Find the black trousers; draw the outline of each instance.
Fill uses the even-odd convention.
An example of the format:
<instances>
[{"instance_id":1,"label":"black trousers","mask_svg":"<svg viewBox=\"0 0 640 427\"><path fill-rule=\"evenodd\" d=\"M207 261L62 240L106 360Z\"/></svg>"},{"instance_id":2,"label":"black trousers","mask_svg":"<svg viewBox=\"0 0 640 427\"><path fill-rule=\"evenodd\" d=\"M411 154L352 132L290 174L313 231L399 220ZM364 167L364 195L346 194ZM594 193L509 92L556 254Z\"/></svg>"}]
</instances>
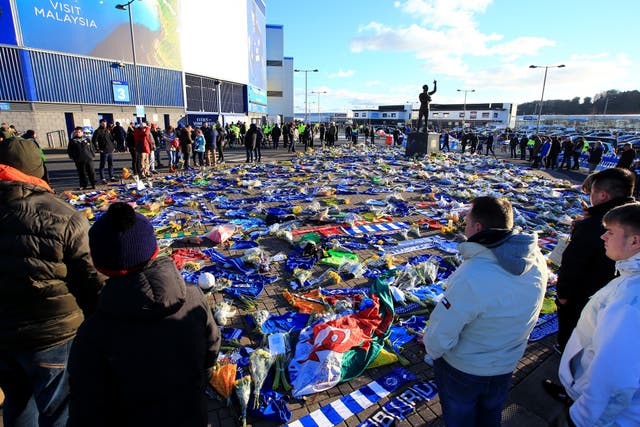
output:
<instances>
[{"instance_id":1,"label":"black trousers","mask_svg":"<svg viewBox=\"0 0 640 427\"><path fill-rule=\"evenodd\" d=\"M93 165L93 161L76 161L75 163L78 173L79 177L79 181L80 187L87 187L90 185L95 187L96 183L96 179L95 170Z\"/></svg>"},{"instance_id":2,"label":"black trousers","mask_svg":"<svg viewBox=\"0 0 640 427\"><path fill-rule=\"evenodd\" d=\"M556 301L558 317L558 323L559 327L557 340L561 350L563 350L579 320L582 311L587 302L588 301L574 301L568 300L566 304L561 305Z\"/></svg>"}]
</instances>

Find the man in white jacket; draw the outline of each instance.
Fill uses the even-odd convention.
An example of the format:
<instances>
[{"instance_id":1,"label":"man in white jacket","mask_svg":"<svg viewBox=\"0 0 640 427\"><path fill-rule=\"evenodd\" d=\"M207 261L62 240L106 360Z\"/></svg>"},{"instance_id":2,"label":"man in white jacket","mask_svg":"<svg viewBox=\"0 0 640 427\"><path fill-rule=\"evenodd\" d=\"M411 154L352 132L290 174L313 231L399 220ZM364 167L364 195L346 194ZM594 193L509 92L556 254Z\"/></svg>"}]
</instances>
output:
<instances>
[{"instance_id":1,"label":"man in white jacket","mask_svg":"<svg viewBox=\"0 0 640 427\"><path fill-rule=\"evenodd\" d=\"M513 208L508 200L492 197L478 197L472 201L472 207L466 216L465 236L469 239L458 247L465 261L449 278L445 296L433 311L424 340L426 351L434 361L434 371L446 426L500 426L502 408L508 392L512 373L524 352L528 337L536 322L542 305L548 274L546 263L538 247L536 234L519 233L513 230Z\"/></svg>"},{"instance_id":2,"label":"man in white jacket","mask_svg":"<svg viewBox=\"0 0 640 427\"><path fill-rule=\"evenodd\" d=\"M572 401L566 425L589 426L640 426L640 203L630 203L612 209L603 218L606 231L603 235L607 257L615 261L619 275L591 297L584 309L563 353L559 370L560 379Z\"/></svg>"}]
</instances>

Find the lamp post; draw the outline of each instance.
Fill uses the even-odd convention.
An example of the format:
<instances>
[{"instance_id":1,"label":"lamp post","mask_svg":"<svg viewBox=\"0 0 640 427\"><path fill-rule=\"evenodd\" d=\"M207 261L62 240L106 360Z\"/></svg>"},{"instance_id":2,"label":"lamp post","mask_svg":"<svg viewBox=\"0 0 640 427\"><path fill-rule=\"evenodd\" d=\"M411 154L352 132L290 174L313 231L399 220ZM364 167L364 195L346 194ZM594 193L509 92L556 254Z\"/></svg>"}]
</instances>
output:
<instances>
[{"instance_id":1,"label":"lamp post","mask_svg":"<svg viewBox=\"0 0 640 427\"><path fill-rule=\"evenodd\" d=\"M294 72L304 72L305 74L305 123L308 122L308 104L307 99L308 91L307 93L308 79L308 73L311 72L318 72L318 69L294 69Z\"/></svg>"},{"instance_id":2,"label":"lamp post","mask_svg":"<svg viewBox=\"0 0 640 427\"><path fill-rule=\"evenodd\" d=\"M549 68L563 68L565 67L564 63L559 65L548 65L544 66L530 65L529 68L545 68L542 90L540 105L538 110L538 114L536 130L536 134L539 134L539 129L541 117L542 106L543 104L544 94L546 83L547 73Z\"/></svg>"},{"instance_id":3,"label":"lamp post","mask_svg":"<svg viewBox=\"0 0 640 427\"><path fill-rule=\"evenodd\" d=\"M475 89L457 89L458 92L464 92L463 114L462 127L464 130L464 127L466 119L466 105L467 93L470 92L475 92Z\"/></svg>"},{"instance_id":4,"label":"lamp post","mask_svg":"<svg viewBox=\"0 0 640 427\"><path fill-rule=\"evenodd\" d=\"M142 103L140 92L139 78L138 71L136 54L134 32L133 27L131 5L135 0L129 0L126 4L121 4L115 5L116 9L123 10L128 10L129 17L130 35L131 40L134 70L137 98L137 105Z\"/></svg>"},{"instance_id":5,"label":"lamp post","mask_svg":"<svg viewBox=\"0 0 640 427\"><path fill-rule=\"evenodd\" d=\"M318 112L317 121L319 125L320 122L320 96L321 94L325 94L328 92L326 91L312 91L311 93L317 94L317 98Z\"/></svg>"},{"instance_id":6,"label":"lamp post","mask_svg":"<svg viewBox=\"0 0 640 427\"><path fill-rule=\"evenodd\" d=\"M221 113L221 81L216 79L215 81L214 79L214 84L216 88L217 95L218 111L218 121L221 127L223 125Z\"/></svg>"}]
</instances>

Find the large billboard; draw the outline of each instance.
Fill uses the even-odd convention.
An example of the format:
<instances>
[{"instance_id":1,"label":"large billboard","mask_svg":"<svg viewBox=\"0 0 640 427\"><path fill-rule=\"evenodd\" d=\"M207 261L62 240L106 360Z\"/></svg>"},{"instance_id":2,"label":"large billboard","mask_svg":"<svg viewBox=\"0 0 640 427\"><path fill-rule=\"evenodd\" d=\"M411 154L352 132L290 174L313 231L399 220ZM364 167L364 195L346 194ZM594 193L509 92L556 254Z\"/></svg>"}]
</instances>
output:
<instances>
[{"instance_id":1,"label":"large billboard","mask_svg":"<svg viewBox=\"0 0 640 427\"><path fill-rule=\"evenodd\" d=\"M115 8L118 1L86 0L60 1L56 0L15 0L23 45L27 47L129 62L133 61L128 10ZM137 0L130 4L136 49L136 58L138 63L165 68L181 69L178 10L180 0ZM127 1L119 0L126 5Z\"/></svg>"},{"instance_id":2,"label":"large billboard","mask_svg":"<svg viewBox=\"0 0 640 427\"><path fill-rule=\"evenodd\" d=\"M248 41L249 45L249 84L266 91L267 87L266 64L266 28L265 5L264 0L247 0L247 8L248 12L247 17Z\"/></svg>"},{"instance_id":3,"label":"large billboard","mask_svg":"<svg viewBox=\"0 0 640 427\"><path fill-rule=\"evenodd\" d=\"M0 44L5 44L16 45L16 36L13 21L11 6L9 0L0 0Z\"/></svg>"},{"instance_id":4,"label":"large billboard","mask_svg":"<svg viewBox=\"0 0 640 427\"><path fill-rule=\"evenodd\" d=\"M182 0L180 14L184 20L181 29L181 38L182 48L185 53L183 60L183 67L185 72L243 84L249 84L248 63L248 34L246 26L247 18L247 0L210 0L204 1Z\"/></svg>"}]
</instances>

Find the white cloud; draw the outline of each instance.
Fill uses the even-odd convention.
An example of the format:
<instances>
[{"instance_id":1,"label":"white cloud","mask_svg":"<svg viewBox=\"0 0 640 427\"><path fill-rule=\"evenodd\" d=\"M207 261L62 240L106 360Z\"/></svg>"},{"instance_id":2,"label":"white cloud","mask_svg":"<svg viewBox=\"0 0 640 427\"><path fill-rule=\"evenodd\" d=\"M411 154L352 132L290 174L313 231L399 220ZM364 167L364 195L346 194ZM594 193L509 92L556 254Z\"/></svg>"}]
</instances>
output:
<instances>
[{"instance_id":1,"label":"white cloud","mask_svg":"<svg viewBox=\"0 0 640 427\"><path fill-rule=\"evenodd\" d=\"M372 80L374 81L369 81L365 83L366 88L367 87L378 86L382 84L382 82L378 80Z\"/></svg>"},{"instance_id":2,"label":"white cloud","mask_svg":"<svg viewBox=\"0 0 640 427\"><path fill-rule=\"evenodd\" d=\"M352 39L350 45L352 52L375 51L402 51L413 52L416 58L425 61L425 67L434 73L453 78L460 78L470 70L465 61L466 58L493 58L497 62L511 62L525 55L537 56L544 47L555 46L555 41L540 37L523 36L512 40L504 40L504 35L493 33L484 33L480 31L474 18L476 14L484 13L493 0L407 0L395 2L395 6L421 21L421 25L415 24L403 27L391 27L379 22L371 22L358 28L359 36Z\"/></svg>"},{"instance_id":3,"label":"white cloud","mask_svg":"<svg viewBox=\"0 0 640 427\"><path fill-rule=\"evenodd\" d=\"M492 0L408 0L403 2L396 1L394 5L406 13L421 19L423 24L432 26L436 28L448 26L455 27L466 27L475 26L474 18L474 14L479 13L484 13L487 8L492 2Z\"/></svg>"},{"instance_id":4,"label":"white cloud","mask_svg":"<svg viewBox=\"0 0 640 427\"><path fill-rule=\"evenodd\" d=\"M354 70L350 69L345 71L340 68L338 72L336 73L329 74L328 78L344 78L353 76L355 74Z\"/></svg>"},{"instance_id":5,"label":"white cloud","mask_svg":"<svg viewBox=\"0 0 640 427\"><path fill-rule=\"evenodd\" d=\"M467 103L482 103L497 102L518 103L539 100L542 88L544 70L527 68L530 62L514 62L504 63L493 61L490 66L476 69L468 67L453 78L438 78L438 90L432 101L436 103L461 103L464 96L455 89L475 89L474 93L468 93ZM595 54L581 54L564 61L566 68L548 70L544 99L571 99L575 97L591 97L607 89L632 90L640 86L640 76L630 72L635 69L633 61L627 55L606 56ZM329 92L321 98L321 111L344 111L344 109L375 107L379 105L403 105L413 102L416 108L422 84L427 84L432 87L431 77L424 81L387 86L383 85L363 85L362 91L351 88L329 87L321 89ZM304 111L304 91L297 91L297 111ZM461 65L458 59L451 59L449 66L455 68ZM317 100L309 94L309 102ZM309 111L314 111L314 105L309 107ZM585 93L585 87L591 88Z\"/></svg>"},{"instance_id":6,"label":"white cloud","mask_svg":"<svg viewBox=\"0 0 640 427\"><path fill-rule=\"evenodd\" d=\"M577 61L584 60L590 60L606 58L609 56L609 53L603 52L602 53L590 54L574 54L570 56L570 59L573 60Z\"/></svg>"},{"instance_id":7,"label":"white cloud","mask_svg":"<svg viewBox=\"0 0 640 427\"><path fill-rule=\"evenodd\" d=\"M640 83L638 75L629 71L635 69L632 62L625 54L610 58L606 56L584 54L576 56L587 59L570 59L563 62L567 67L559 69L553 68L548 69L544 99L571 99L575 97L593 96L598 93L608 89L631 90L637 88ZM497 101L518 103L540 99L544 75L544 69L528 69L528 63L519 64L511 63L509 64L496 64L496 66L469 73L464 79L470 88L474 88L478 91L472 95L480 102L486 102ZM585 93L584 87L590 88L590 93Z\"/></svg>"}]
</instances>

